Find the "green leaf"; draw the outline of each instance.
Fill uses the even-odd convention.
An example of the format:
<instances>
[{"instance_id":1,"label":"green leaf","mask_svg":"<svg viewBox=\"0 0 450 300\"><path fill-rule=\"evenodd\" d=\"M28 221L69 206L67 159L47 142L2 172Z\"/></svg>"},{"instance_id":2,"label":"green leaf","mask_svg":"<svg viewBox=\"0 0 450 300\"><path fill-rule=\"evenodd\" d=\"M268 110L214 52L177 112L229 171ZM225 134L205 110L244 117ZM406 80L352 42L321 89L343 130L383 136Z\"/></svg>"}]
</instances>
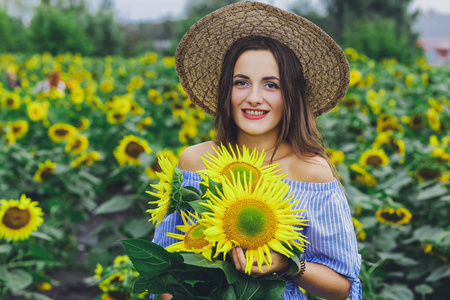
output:
<instances>
[{"instance_id":1,"label":"green leaf","mask_svg":"<svg viewBox=\"0 0 450 300\"><path fill-rule=\"evenodd\" d=\"M94 212L94 214L103 214L116 212L123 211L129 208L133 203L133 197L131 196L126 196L118 195L113 197L106 202L102 203Z\"/></svg>"},{"instance_id":2,"label":"green leaf","mask_svg":"<svg viewBox=\"0 0 450 300\"><path fill-rule=\"evenodd\" d=\"M431 273L424 281L431 282L437 281L443 278L447 278L450 277L450 268L448 265L444 264L436 269L434 269Z\"/></svg>"},{"instance_id":3,"label":"green leaf","mask_svg":"<svg viewBox=\"0 0 450 300\"><path fill-rule=\"evenodd\" d=\"M407 257L402 253L383 252L379 252L378 255L381 259L388 260L392 260L396 263L403 266L413 266L418 264L416 260Z\"/></svg>"},{"instance_id":4,"label":"green leaf","mask_svg":"<svg viewBox=\"0 0 450 300\"><path fill-rule=\"evenodd\" d=\"M207 260L204 256L200 254L183 252L184 253L180 253L184 260L184 264L195 266L207 268L217 268L221 269L224 273L228 283L231 284L235 283L238 279L238 272L233 265L226 261L216 259L212 261Z\"/></svg>"},{"instance_id":5,"label":"green leaf","mask_svg":"<svg viewBox=\"0 0 450 300\"><path fill-rule=\"evenodd\" d=\"M182 199L184 202L188 202L198 200L202 199L201 198L201 197L198 193L186 188L181 188L180 190Z\"/></svg>"},{"instance_id":6,"label":"green leaf","mask_svg":"<svg viewBox=\"0 0 450 300\"><path fill-rule=\"evenodd\" d=\"M159 277L144 275L140 274L136 279L136 280L133 287L133 293L142 293L146 291L150 293L160 294L169 292L168 291L168 289L158 283Z\"/></svg>"},{"instance_id":7,"label":"green leaf","mask_svg":"<svg viewBox=\"0 0 450 300\"><path fill-rule=\"evenodd\" d=\"M13 293L15 293L26 288L27 287L32 283L32 276L28 273L25 271L21 269L15 269L10 272L7 272L5 277L6 285Z\"/></svg>"},{"instance_id":8,"label":"green leaf","mask_svg":"<svg viewBox=\"0 0 450 300\"><path fill-rule=\"evenodd\" d=\"M385 299L394 300L412 300L414 299L414 295L412 291L408 288L406 286L397 284L392 284L394 285L386 285L383 290L381 294Z\"/></svg>"},{"instance_id":9,"label":"green leaf","mask_svg":"<svg viewBox=\"0 0 450 300\"><path fill-rule=\"evenodd\" d=\"M123 227L124 231L125 231L134 238L142 238L149 235L154 229L156 227L150 222L149 222L145 219L134 219L126 223Z\"/></svg>"},{"instance_id":10,"label":"green leaf","mask_svg":"<svg viewBox=\"0 0 450 300\"><path fill-rule=\"evenodd\" d=\"M211 212L213 211L209 208L205 206L200 204L201 203L205 203L205 200L201 199L203 200L198 200L189 202L188 205L193 209L199 214L203 214L205 212Z\"/></svg>"},{"instance_id":11,"label":"green leaf","mask_svg":"<svg viewBox=\"0 0 450 300\"><path fill-rule=\"evenodd\" d=\"M412 177L407 175L406 171L405 171L398 174L397 175L391 179L379 185L378 188L381 190L386 189L388 188L393 190L398 193L399 190L404 186L409 184L413 181Z\"/></svg>"},{"instance_id":12,"label":"green leaf","mask_svg":"<svg viewBox=\"0 0 450 300\"><path fill-rule=\"evenodd\" d=\"M54 260L51 254L48 252L42 247L38 245L33 245L25 254L25 256L28 256L33 258L37 258L41 260L48 261L52 261Z\"/></svg>"},{"instance_id":13,"label":"green leaf","mask_svg":"<svg viewBox=\"0 0 450 300\"><path fill-rule=\"evenodd\" d=\"M420 201L426 200L449 194L448 193L448 190L441 184L437 184L429 188L428 188L419 192L416 199Z\"/></svg>"},{"instance_id":14,"label":"green leaf","mask_svg":"<svg viewBox=\"0 0 450 300\"><path fill-rule=\"evenodd\" d=\"M186 189L196 193L201 199L202 194L198 189L193 186L185 186L184 189Z\"/></svg>"},{"instance_id":15,"label":"green leaf","mask_svg":"<svg viewBox=\"0 0 450 300\"><path fill-rule=\"evenodd\" d=\"M37 300L53 300L53 298L51 298L42 294L38 293L31 293L29 294L33 297L30 299Z\"/></svg>"},{"instance_id":16,"label":"green leaf","mask_svg":"<svg viewBox=\"0 0 450 300\"><path fill-rule=\"evenodd\" d=\"M12 246L8 244L2 244L4 245L0 245L0 254L7 254L12 250Z\"/></svg>"},{"instance_id":17,"label":"green leaf","mask_svg":"<svg viewBox=\"0 0 450 300\"><path fill-rule=\"evenodd\" d=\"M263 280L263 278L254 279L244 274L240 273L240 279L236 282L235 287L235 291L237 296L239 300L260 299L281 299L282 294L284 293L286 284L283 280L273 276L269 276L273 279L269 280ZM270 294L270 297L267 295Z\"/></svg>"},{"instance_id":18,"label":"green leaf","mask_svg":"<svg viewBox=\"0 0 450 300\"><path fill-rule=\"evenodd\" d=\"M156 276L160 273L167 270L173 264L180 264L183 260L181 256L177 253L170 253L162 247L152 242L141 239L122 240L122 241L130 257L134 266L139 273L143 273L145 275L151 275Z\"/></svg>"},{"instance_id":19,"label":"green leaf","mask_svg":"<svg viewBox=\"0 0 450 300\"><path fill-rule=\"evenodd\" d=\"M31 233L31 236L39 238L45 240L49 241L53 241L53 238L48 235L47 234L36 231L35 231Z\"/></svg>"},{"instance_id":20,"label":"green leaf","mask_svg":"<svg viewBox=\"0 0 450 300\"><path fill-rule=\"evenodd\" d=\"M212 180L209 180L209 191L216 196L220 198L219 193L218 195L218 190L220 191L222 190L222 186L221 183L216 182Z\"/></svg>"},{"instance_id":21,"label":"green leaf","mask_svg":"<svg viewBox=\"0 0 450 300\"><path fill-rule=\"evenodd\" d=\"M433 288L426 284L421 284L417 286L413 289L418 293L422 295L431 294L432 294L434 290Z\"/></svg>"}]
</instances>

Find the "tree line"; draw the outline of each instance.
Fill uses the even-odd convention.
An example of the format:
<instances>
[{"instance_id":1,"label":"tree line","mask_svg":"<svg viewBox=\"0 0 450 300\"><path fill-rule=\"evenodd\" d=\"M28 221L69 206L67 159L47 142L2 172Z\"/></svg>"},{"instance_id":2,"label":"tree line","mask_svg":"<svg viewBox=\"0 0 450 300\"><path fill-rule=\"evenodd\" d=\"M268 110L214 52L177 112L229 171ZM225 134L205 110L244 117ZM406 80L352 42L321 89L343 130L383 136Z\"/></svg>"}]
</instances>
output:
<instances>
[{"instance_id":1,"label":"tree line","mask_svg":"<svg viewBox=\"0 0 450 300\"><path fill-rule=\"evenodd\" d=\"M181 38L188 28L205 15L220 7L240 0L189 0L185 9L185 17L175 20L165 20L158 22L146 22L122 24L118 22L114 13L112 0L102 0L99 9L94 13L90 12L84 0L41 0L40 5L35 8L30 22L26 26L22 20L9 14L4 4L0 9L0 53L41 53L45 51L55 54L70 52L90 56L120 55L128 57L138 55L150 51L156 51L166 55L173 55ZM418 35L411 30L418 13L409 11L411 0L323 0L319 2L322 9L312 6L309 0L296 0L290 5L289 10L307 18L321 27L343 47L351 47L376 60L392 56L403 62L408 62L423 53L417 45Z\"/></svg>"}]
</instances>

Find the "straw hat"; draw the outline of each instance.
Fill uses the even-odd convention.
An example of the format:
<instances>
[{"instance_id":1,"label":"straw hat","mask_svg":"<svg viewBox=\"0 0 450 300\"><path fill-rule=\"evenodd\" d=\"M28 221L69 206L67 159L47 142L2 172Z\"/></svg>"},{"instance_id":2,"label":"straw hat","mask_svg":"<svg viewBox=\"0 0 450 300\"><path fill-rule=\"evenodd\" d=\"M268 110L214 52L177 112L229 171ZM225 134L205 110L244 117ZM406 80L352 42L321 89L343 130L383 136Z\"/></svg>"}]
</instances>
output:
<instances>
[{"instance_id":1,"label":"straw hat","mask_svg":"<svg viewBox=\"0 0 450 300\"><path fill-rule=\"evenodd\" d=\"M176 51L176 68L182 85L190 100L210 115L215 116L217 111L218 85L224 56L232 44L239 39L251 35L269 37L286 45L295 53L301 63L306 84L306 92L314 115L318 116L328 111L338 104L345 95L349 82L349 67L345 54L329 35L313 23L295 14L283 10L270 5L251 1L246 1L226 6L209 14L192 26L183 37Z\"/></svg>"}]
</instances>

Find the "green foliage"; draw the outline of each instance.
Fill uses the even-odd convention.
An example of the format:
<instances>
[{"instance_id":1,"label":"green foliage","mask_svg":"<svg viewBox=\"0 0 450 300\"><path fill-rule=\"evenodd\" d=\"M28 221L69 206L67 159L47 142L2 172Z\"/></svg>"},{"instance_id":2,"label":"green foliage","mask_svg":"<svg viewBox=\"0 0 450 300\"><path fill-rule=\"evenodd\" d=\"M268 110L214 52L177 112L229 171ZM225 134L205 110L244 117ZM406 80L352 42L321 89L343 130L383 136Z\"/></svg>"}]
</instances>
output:
<instances>
[{"instance_id":1,"label":"green foliage","mask_svg":"<svg viewBox=\"0 0 450 300\"><path fill-rule=\"evenodd\" d=\"M280 299L285 289L285 282L277 277L267 276L254 279L237 271L230 262L219 260L209 261L199 254L191 253L170 253L160 246L149 241L135 239L122 241L139 275L134 287L134 292L139 293L146 291L157 294L170 293L176 298L185 299L263 299Z\"/></svg>"},{"instance_id":2,"label":"green foliage","mask_svg":"<svg viewBox=\"0 0 450 300\"><path fill-rule=\"evenodd\" d=\"M87 15L89 21L87 23L85 29L90 40L94 45L93 55L97 56L112 55L118 55L122 54L125 43L125 36L122 28L115 19L113 11L99 11L95 16Z\"/></svg>"},{"instance_id":3,"label":"green foliage","mask_svg":"<svg viewBox=\"0 0 450 300\"><path fill-rule=\"evenodd\" d=\"M5 10L0 7L0 53L19 51L26 52L30 49L30 47L27 30L19 19L9 16Z\"/></svg>"},{"instance_id":4,"label":"green foliage","mask_svg":"<svg viewBox=\"0 0 450 300\"><path fill-rule=\"evenodd\" d=\"M140 57L127 59L119 57L94 58L71 55L1 55L0 69L16 68L23 87L11 91L3 77L0 94L0 191L2 199L16 198L23 193L38 203L44 213L44 222L29 240L19 243L0 241L0 286L5 289L5 279L23 275L25 284L30 273L35 283L56 266L71 271L75 265L92 271L96 263L110 264L115 254L124 254L124 249L118 240L140 238L150 240L154 229L146 212L151 197L145 192L155 180L146 175L148 169L157 170L155 162L158 152L167 148L177 155L183 147L211 139L209 132L213 125L212 119L193 108L180 88L172 58L163 58L150 53ZM448 221L450 152L448 135L449 117L450 71L447 67L437 68L429 66L422 58L408 66L391 59L377 62L360 53L346 48L353 76L352 84L345 98L336 109L318 118L324 139L329 147L343 152L345 158L336 165L347 193L352 214L361 224L361 228L356 228L360 253L363 261L360 277L362 282L364 299L409 299L412 291L415 298L444 299L449 293L450 225ZM99 151L101 159L88 166L73 168L70 163L77 157L64 150L68 142L55 143L49 137L48 130L51 125L62 122L76 126L86 117L91 125L76 132L89 138L88 151ZM120 166L113 153L123 137L130 133L148 142L154 152L139 155L140 164ZM377 167L360 165L361 154L372 147L382 133L405 143L404 154L389 142L378 145L389 158L388 165ZM59 66L68 88L62 95L52 92L36 94L33 89L55 65ZM384 207L406 208L413 216L406 224L386 224L379 221L375 213ZM137 103L142 112L127 112L125 121L112 124L107 119L107 112L113 108L118 99L120 104ZM41 163L49 158L58 164L54 174L39 183L33 178ZM13 142L8 139L10 122L25 120L29 125L27 134ZM26 108L34 101L48 104L46 119L32 121ZM363 167L363 171L376 179L375 185L369 185L352 169L353 163ZM7 98L20 97L20 106L14 109L7 106ZM138 129L138 124L148 116L154 121L143 130ZM392 117L390 127L380 128L385 115ZM143 80L139 88L130 83L138 76ZM103 83L112 79L111 90L105 89ZM194 190L179 191L196 198ZM158 97L149 98L149 90L156 90ZM189 204L196 209L200 208L199 202L194 200ZM34 284L29 284L24 290L30 291ZM77 254L86 259L75 260ZM82 94L82 101L74 96ZM195 289L190 283L187 289ZM218 274L224 273L219 267Z\"/></svg>"},{"instance_id":5,"label":"green foliage","mask_svg":"<svg viewBox=\"0 0 450 300\"><path fill-rule=\"evenodd\" d=\"M378 61L384 58L389 58L394 57L401 61L410 61L420 53L419 48L415 47L410 48L410 40L406 32L403 31L398 35L395 21L387 18L383 18L376 20L368 20L358 19L353 22L349 23L342 33L341 40L341 47L351 47L355 49L359 52L364 53L369 57Z\"/></svg>"},{"instance_id":6,"label":"green foliage","mask_svg":"<svg viewBox=\"0 0 450 300\"><path fill-rule=\"evenodd\" d=\"M37 7L34 15L31 21L29 30L30 30L31 41L33 42L35 52L43 52L47 51L53 54L58 54L68 52L84 54L84 55L92 53L94 46L87 36L85 32L81 30L78 24L75 12L68 12L63 14L61 10L47 5L42 5Z\"/></svg>"},{"instance_id":7,"label":"green foliage","mask_svg":"<svg viewBox=\"0 0 450 300\"><path fill-rule=\"evenodd\" d=\"M377 59L394 57L401 62L410 63L417 57L423 54L417 43L418 35L412 31L412 26L419 12L412 12L409 8L412 0L370 0L366 1L348 0L324 0L319 3L324 7L320 10L304 0L297 0L290 6L292 11L312 21L324 30L343 47L351 47L366 54L373 59Z\"/></svg>"}]
</instances>

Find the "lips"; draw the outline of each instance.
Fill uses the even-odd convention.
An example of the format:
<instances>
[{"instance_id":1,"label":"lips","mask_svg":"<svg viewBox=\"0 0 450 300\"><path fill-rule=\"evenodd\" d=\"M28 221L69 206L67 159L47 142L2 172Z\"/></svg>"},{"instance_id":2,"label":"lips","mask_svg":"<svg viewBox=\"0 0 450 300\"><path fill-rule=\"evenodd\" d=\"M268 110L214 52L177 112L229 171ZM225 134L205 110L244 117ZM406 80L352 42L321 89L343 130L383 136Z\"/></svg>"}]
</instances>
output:
<instances>
[{"instance_id":1,"label":"lips","mask_svg":"<svg viewBox=\"0 0 450 300\"><path fill-rule=\"evenodd\" d=\"M258 109L242 109L242 112L245 118L255 120L261 119L265 117L268 113L269 111Z\"/></svg>"}]
</instances>

